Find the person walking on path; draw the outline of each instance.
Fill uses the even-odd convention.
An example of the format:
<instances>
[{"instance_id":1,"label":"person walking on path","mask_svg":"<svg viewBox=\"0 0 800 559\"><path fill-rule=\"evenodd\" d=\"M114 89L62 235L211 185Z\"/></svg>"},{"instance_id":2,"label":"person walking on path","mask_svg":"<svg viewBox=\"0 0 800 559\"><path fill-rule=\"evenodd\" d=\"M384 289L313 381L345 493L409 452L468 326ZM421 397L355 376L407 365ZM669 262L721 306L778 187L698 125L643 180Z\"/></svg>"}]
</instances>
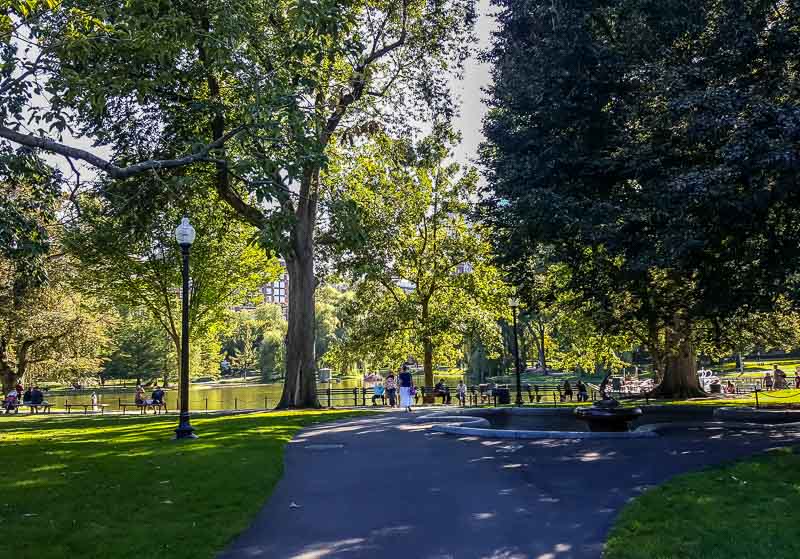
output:
<instances>
[{"instance_id":1,"label":"person walking on path","mask_svg":"<svg viewBox=\"0 0 800 559\"><path fill-rule=\"evenodd\" d=\"M795 387L796 389L800 389L800 366L798 366L797 368L796 366L795 377L794 381L795 383Z\"/></svg>"},{"instance_id":2,"label":"person walking on path","mask_svg":"<svg viewBox=\"0 0 800 559\"><path fill-rule=\"evenodd\" d=\"M404 364L398 377L400 389L400 407L406 408L406 411L411 412L412 400L413 379L411 374L408 370L408 366Z\"/></svg>"},{"instance_id":3,"label":"person walking on path","mask_svg":"<svg viewBox=\"0 0 800 559\"><path fill-rule=\"evenodd\" d=\"M765 390L770 391L773 389L773 378L770 372L768 370L765 374L764 381Z\"/></svg>"}]
</instances>

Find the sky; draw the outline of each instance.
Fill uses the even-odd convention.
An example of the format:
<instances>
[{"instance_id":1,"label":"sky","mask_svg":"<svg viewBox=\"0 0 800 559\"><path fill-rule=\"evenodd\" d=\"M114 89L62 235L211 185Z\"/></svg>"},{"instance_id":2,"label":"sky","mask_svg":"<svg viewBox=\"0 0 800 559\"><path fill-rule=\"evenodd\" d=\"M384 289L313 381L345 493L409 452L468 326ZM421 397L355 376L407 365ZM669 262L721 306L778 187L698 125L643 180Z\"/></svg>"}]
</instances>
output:
<instances>
[{"instance_id":1,"label":"sky","mask_svg":"<svg viewBox=\"0 0 800 559\"><path fill-rule=\"evenodd\" d=\"M460 98L461 105L460 115L455 124L457 129L462 133L463 141L455 153L455 158L459 163L466 164L472 163L476 156L479 143L483 141L482 126L482 120L486 113L486 108L482 101L483 94L481 90L490 83L489 68L488 64L480 64L474 56L465 63L463 79L452 83L453 92ZM496 21L491 15L490 0L479 0L479 15L476 31L479 40L478 49L484 49L488 47L491 33L496 27Z\"/></svg>"}]
</instances>

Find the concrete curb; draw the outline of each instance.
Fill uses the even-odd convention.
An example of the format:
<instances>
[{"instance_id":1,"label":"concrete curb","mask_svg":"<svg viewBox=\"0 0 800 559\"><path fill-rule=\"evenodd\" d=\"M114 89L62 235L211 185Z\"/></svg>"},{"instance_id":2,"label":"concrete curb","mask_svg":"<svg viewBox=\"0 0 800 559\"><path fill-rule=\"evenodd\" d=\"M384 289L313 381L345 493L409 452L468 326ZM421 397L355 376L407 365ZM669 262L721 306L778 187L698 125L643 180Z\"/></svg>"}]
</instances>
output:
<instances>
[{"instance_id":1,"label":"concrete curb","mask_svg":"<svg viewBox=\"0 0 800 559\"><path fill-rule=\"evenodd\" d=\"M449 415L445 412L432 413L416 418L417 422L431 422L435 423L428 429L434 432L499 439L631 439L652 438L661 436L655 431L603 432L547 431L525 430L492 429L488 420L482 417L470 416L466 410L464 414ZM521 415L549 415L564 414L562 410L521 409L511 408L494 409L482 410L482 415L498 415L502 414ZM572 414L571 409L567 413Z\"/></svg>"},{"instance_id":2,"label":"concrete curb","mask_svg":"<svg viewBox=\"0 0 800 559\"><path fill-rule=\"evenodd\" d=\"M605 432L545 431L490 429L465 427L450 425L433 425L430 429L435 432L499 439L631 439L654 438L661 436L655 431Z\"/></svg>"}]
</instances>

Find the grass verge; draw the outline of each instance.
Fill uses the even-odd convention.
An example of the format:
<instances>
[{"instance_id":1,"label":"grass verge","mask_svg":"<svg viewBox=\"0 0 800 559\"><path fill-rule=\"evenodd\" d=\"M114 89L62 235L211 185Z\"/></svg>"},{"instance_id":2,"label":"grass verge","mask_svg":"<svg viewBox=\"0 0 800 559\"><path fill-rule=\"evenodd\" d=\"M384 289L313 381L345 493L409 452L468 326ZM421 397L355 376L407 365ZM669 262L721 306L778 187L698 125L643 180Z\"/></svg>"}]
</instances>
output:
<instances>
[{"instance_id":1,"label":"grass verge","mask_svg":"<svg viewBox=\"0 0 800 559\"><path fill-rule=\"evenodd\" d=\"M365 414L361 412L323 411L252 414L193 418L192 423L201 437L194 441L171 441L177 417L109 417L80 419L44 417L0 418L0 458L6 472L0 496L0 523L9 537L7 545L15 557L60 558L71 556L93 558L163 555L173 558L211 558L248 525L282 474L284 445L305 425Z\"/></svg>"},{"instance_id":2,"label":"grass verge","mask_svg":"<svg viewBox=\"0 0 800 559\"><path fill-rule=\"evenodd\" d=\"M681 476L640 496L622 510L609 537L604 559L735 559L768 559L800 557L800 540L797 536L796 513L800 508L800 455L790 449L780 449L773 453L720 468Z\"/></svg>"}]
</instances>

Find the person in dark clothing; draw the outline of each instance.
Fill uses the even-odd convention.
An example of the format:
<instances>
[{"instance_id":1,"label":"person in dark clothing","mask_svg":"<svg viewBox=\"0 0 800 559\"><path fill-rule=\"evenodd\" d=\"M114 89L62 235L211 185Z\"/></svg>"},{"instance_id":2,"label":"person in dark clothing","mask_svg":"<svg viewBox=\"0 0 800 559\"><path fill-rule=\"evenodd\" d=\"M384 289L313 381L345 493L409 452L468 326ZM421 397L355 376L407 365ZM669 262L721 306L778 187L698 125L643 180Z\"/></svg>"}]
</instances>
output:
<instances>
[{"instance_id":1,"label":"person in dark clothing","mask_svg":"<svg viewBox=\"0 0 800 559\"><path fill-rule=\"evenodd\" d=\"M33 405L41 405L44 400L42 391L40 390L38 386L35 386L31 392L31 396L30 403Z\"/></svg>"},{"instance_id":2,"label":"person in dark clothing","mask_svg":"<svg viewBox=\"0 0 800 559\"><path fill-rule=\"evenodd\" d=\"M151 397L153 404L159 405L163 404L164 398L165 393L163 389L157 385L151 395Z\"/></svg>"},{"instance_id":3,"label":"person in dark clothing","mask_svg":"<svg viewBox=\"0 0 800 559\"><path fill-rule=\"evenodd\" d=\"M31 403L32 397L32 390L29 386L28 390L27 388L24 393L22 398L23 404L27 404Z\"/></svg>"},{"instance_id":4,"label":"person in dark clothing","mask_svg":"<svg viewBox=\"0 0 800 559\"><path fill-rule=\"evenodd\" d=\"M411 403L413 383L413 378L408 369L408 365L403 365L400 373L398 376L398 382L400 389L400 407L404 407L409 413L411 410Z\"/></svg>"},{"instance_id":5,"label":"person in dark clothing","mask_svg":"<svg viewBox=\"0 0 800 559\"><path fill-rule=\"evenodd\" d=\"M446 385L443 379L440 379L438 383L435 386L435 394L441 396L442 400L442 404L450 404L451 401L450 390Z\"/></svg>"},{"instance_id":6,"label":"person in dark clothing","mask_svg":"<svg viewBox=\"0 0 800 559\"><path fill-rule=\"evenodd\" d=\"M578 401L584 402L588 401L588 394L586 385L579 379L576 384L576 386L578 393Z\"/></svg>"},{"instance_id":7,"label":"person in dark clothing","mask_svg":"<svg viewBox=\"0 0 800 559\"><path fill-rule=\"evenodd\" d=\"M566 401L567 397L571 402L573 399L573 393L571 385L568 380L565 380L564 385L564 398Z\"/></svg>"}]
</instances>

